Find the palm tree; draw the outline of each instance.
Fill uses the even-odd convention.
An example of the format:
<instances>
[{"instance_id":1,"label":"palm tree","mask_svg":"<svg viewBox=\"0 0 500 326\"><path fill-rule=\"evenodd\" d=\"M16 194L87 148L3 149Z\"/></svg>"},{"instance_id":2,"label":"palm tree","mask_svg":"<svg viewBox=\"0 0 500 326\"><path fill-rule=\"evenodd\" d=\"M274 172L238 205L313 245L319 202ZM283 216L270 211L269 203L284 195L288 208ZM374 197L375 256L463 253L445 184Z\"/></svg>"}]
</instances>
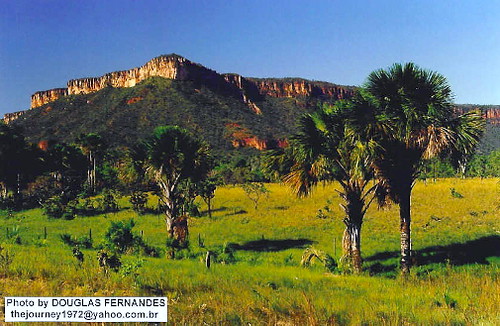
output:
<instances>
[{"instance_id":1,"label":"palm tree","mask_svg":"<svg viewBox=\"0 0 500 326\"><path fill-rule=\"evenodd\" d=\"M377 175L384 185L381 199L386 195L400 206L401 257L401 267L403 275L409 273L411 265L411 192L420 170L422 160L431 158L446 152L453 152L455 158L465 155L469 155L474 149L484 129L484 120L478 112L469 112L462 115L455 115L452 104L452 91L444 76L438 73L422 69L412 63L395 64L387 70L378 70L371 73L365 85L366 94L376 103L370 115L373 124L384 125L384 128L379 128L370 135L380 144L382 149L374 164Z\"/></svg>"},{"instance_id":2,"label":"palm tree","mask_svg":"<svg viewBox=\"0 0 500 326\"><path fill-rule=\"evenodd\" d=\"M87 174L87 183L91 192L94 193L96 192L96 173L98 160L98 156L100 155L104 148L104 142L101 136L95 133L89 133L87 134L82 134L77 138L77 142L79 145L82 151L88 158L89 166Z\"/></svg>"},{"instance_id":3,"label":"palm tree","mask_svg":"<svg viewBox=\"0 0 500 326\"><path fill-rule=\"evenodd\" d=\"M182 182L189 181L197 181L205 178L212 166L212 163L208 151L208 147L202 142L195 138L186 130L179 127L171 126L164 126L156 128L152 136L146 143L146 148L145 152L146 156L145 163L147 174L156 182L160 189L160 199L164 208L166 228L170 238L183 242L187 234L187 221L185 217L181 216L181 211L184 194L180 188Z\"/></svg>"},{"instance_id":4,"label":"palm tree","mask_svg":"<svg viewBox=\"0 0 500 326\"><path fill-rule=\"evenodd\" d=\"M309 194L314 186L322 180L327 181L335 180L340 183L342 190L338 191L344 202L342 206L346 215L343 221L346 226L343 241L344 254L349 258L355 273L361 272L362 263L361 254L361 228L364 216L373 199L377 185L370 183L373 178L373 172L371 165L377 144L371 140L365 141L351 122L355 122L352 116L364 112L356 106L360 103L350 102L339 102L333 107L322 107L317 113L305 115L301 120L299 131L291 140L291 145L287 151L288 160L278 157L270 161L270 165L289 167L289 172L283 177L284 182L290 185L298 196L305 196Z\"/></svg>"}]
</instances>

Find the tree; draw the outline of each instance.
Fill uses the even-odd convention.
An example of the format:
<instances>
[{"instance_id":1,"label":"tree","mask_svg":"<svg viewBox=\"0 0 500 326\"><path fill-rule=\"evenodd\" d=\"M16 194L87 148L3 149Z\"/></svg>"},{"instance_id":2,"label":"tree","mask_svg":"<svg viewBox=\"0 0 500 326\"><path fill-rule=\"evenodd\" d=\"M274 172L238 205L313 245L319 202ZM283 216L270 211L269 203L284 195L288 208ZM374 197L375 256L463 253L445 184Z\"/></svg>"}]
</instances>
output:
<instances>
[{"instance_id":1,"label":"tree","mask_svg":"<svg viewBox=\"0 0 500 326\"><path fill-rule=\"evenodd\" d=\"M189 181L196 182L205 178L212 167L212 162L206 145L197 139L184 129L176 126L163 126L155 129L154 133L146 143L146 157L145 164L147 173L157 184L160 190L159 195L164 208L166 226L169 237L183 243L187 234L187 220L185 216L181 216L181 207L184 200L180 185L185 181Z\"/></svg>"},{"instance_id":2,"label":"tree","mask_svg":"<svg viewBox=\"0 0 500 326\"><path fill-rule=\"evenodd\" d=\"M373 125L381 125L385 128L379 128L370 135L382 146L378 158L374 163L377 176L382 180L384 192L379 192L381 200L388 198L398 204L400 209L401 256L401 267L403 275L409 273L411 265L411 215L410 210L411 192L423 160L431 158L448 151L456 159L472 153L484 129L484 120L479 112L472 111L461 115L454 114L452 103L452 91L444 76L438 73L422 69L412 63L395 64L387 70L380 69L371 73L365 84L366 96L371 97L376 105L372 107L373 111L368 113Z\"/></svg>"},{"instance_id":3,"label":"tree","mask_svg":"<svg viewBox=\"0 0 500 326\"><path fill-rule=\"evenodd\" d=\"M219 178L211 176L197 183L197 193L203 200L207 205L207 209L210 220L212 217L212 200L215 196L215 191L220 182Z\"/></svg>"},{"instance_id":4,"label":"tree","mask_svg":"<svg viewBox=\"0 0 500 326\"><path fill-rule=\"evenodd\" d=\"M259 209L258 208L258 203L261 198L269 193L269 191L262 182L246 182L241 185L241 186L245 193L248 198L253 202L255 210Z\"/></svg>"},{"instance_id":5,"label":"tree","mask_svg":"<svg viewBox=\"0 0 500 326\"><path fill-rule=\"evenodd\" d=\"M37 148L25 141L24 137L21 133L19 129L0 123L0 198L5 198L9 190L13 191L17 198L21 195L21 189L32 179L42 171L39 171L40 165L40 154Z\"/></svg>"},{"instance_id":6,"label":"tree","mask_svg":"<svg viewBox=\"0 0 500 326\"><path fill-rule=\"evenodd\" d=\"M344 202L342 206L346 215L343 221L346 226L343 241L344 254L350 261L355 273L361 272L362 263L361 254L361 227L365 213L373 199L377 184L369 184L373 178L373 172L371 165L377 144L371 140L366 141L358 131L362 126L354 124L361 122L360 118L355 116L363 112L359 106L369 105L367 102L339 102L333 107L322 107L317 113L305 115L301 120L298 133L292 138L290 147L285 155L288 159L278 156L267 162L277 170L290 167L283 179L300 196L308 195L316 184L321 181L338 181L343 189L338 191Z\"/></svg>"},{"instance_id":7,"label":"tree","mask_svg":"<svg viewBox=\"0 0 500 326\"><path fill-rule=\"evenodd\" d=\"M77 142L82 150L83 153L87 156L89 164L87 175L87 182L89 189L92 193L96 193L96 174L98 161L101 154L104 148L104 142L101 136L95 133L90 133L86 134L82 134L77 138Z\"/></svg>"},{"instance_id":8,"label":"tree","mask_svg":"<svg viewBox=\"0 0 500 326\"><path fill-rule=\"evenodd\" d=\"M43 157L44 159L44 167L45 171L50 173L54 185L52 188L58 192L63 197L65 202L76 197L79 192L80 192L85 181L85 172L88 167L86 160L80 149L72 145L68 145L64 143L49 144Z\"/></svg>"}]
</instances>

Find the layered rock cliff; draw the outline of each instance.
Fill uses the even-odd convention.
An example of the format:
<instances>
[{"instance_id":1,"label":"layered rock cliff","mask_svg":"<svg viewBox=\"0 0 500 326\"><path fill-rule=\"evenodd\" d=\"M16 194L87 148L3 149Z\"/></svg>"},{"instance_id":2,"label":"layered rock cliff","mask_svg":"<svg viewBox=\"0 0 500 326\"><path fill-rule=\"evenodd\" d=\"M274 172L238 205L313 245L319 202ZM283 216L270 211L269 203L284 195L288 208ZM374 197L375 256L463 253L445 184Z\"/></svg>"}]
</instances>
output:
<instances>
[{"instance_id":1,"label":"layered rock cliff","mask_svg":"<svg viewBox=\"0 0 500 326\"><path fill-rule=\"evenodd\" d=\"M494 125L500 125L500 106L495 106L489 105L485 106L471 105L464 104L466 105L456 105L458 106L454 109L458 114L462 114L468 111L473 110L480 110L488 123Z\"/></svg>"},{"instance_id":2,"label":"layered rock cliff","mask_svg":"<svg viewBox=\"0 0 500 326\"><path fill-rule=\"evenodd\" d=\"M58 89L53 89L44 91L40 91L35 93L31 96L31 108L33 108L41 106L45 104L56 100L61 97L65 96L69 94L67 88L56 88Z\"/></svg>"},{"instance_id":3,"label":"layered rock cliff","mask_svg":"<svg viewBox=\"0 0 500 326\"><path fill-rule=\"evenodd\" d=\"M334 99L346 98L353 94L354 88L341 86L322 82L313 82L302 79L268 79L246 78L236 74L227 74L221 75L216 72L177 55L166 55L154 58L141 67L109 73L99 77L85 78L70 80L67 84L67 88L61 88L37 92L32 95L31 108L38 107L51 102L63 96L77 94L86 94L96 92L106 87L132 87L146 79L155 76L171 79L192 81L200 86L202 85L229 95L237 96L255 112L260 115L261 111L256 103L265 96L280 97L312 96L319 97L328 97Z\"/></svg>"},{"instance_id":4,"label":"layered rock cliff","mask_svg":"<svg viewBox=\"0 0 500 326\"><path fill-rule=\"evenodd\" d=\"M170 79L185 80L192 78L196 75L196 70L206 70L208 74L216 74L216 73L199 65L195 64L184 58L176 55L159 56L151 60L141 67L123 71L119 71L106 74L100 77L96 77L76 79L68 81L67 88L62 88L37 92L32 95L31 108L38 107L55 100L63 96L77 94L86 94L96 92L106 87L132 87L146 79L154 76L158 76Z\"/></svg>"},{"instance_id":5,"label":"layered rock cliff","mask_svg":"<svg viewBox=\"0 0 500 326\"><path fill-rule=\"evenodd\" d=\"M60 88L37 92L31 96L31 108L36 108L47 104L67 95L86 94L93 93L107 87L121 88L126 87L132 87L149 78L157 76L180 81L190 81L197 90L205 87L221 95L233 98L244 104L255 114L269 114L269 106L265 105L266 98L314 98L331 101L352 97L355 91L355 87L335 85L331 83L307 80L299 78L250 78L235 74L220 74L215 71L177 55L173 54L155 57L142 66L128 70L112 72L99 77L85 78L70 80L67 84L67 88ZM485 116L490 124L500 125L500 106L479 106L463 105L458 107L458 112L478 108L483 111ZM239 146L266 147L265 141L250 137L235 139ZM24 111L5 114L4 121L9 124L23 115ZM142 97L135 97L127 100L127 105L140 101ZM44 113L50 108L45 108Z\"/></svg>"},{"instance_id":6,"label":"layered rock cliff","mask_svg":"<svg viewBox=\"0 0 500 326\"><path fill-rule=\"evenodd\" d=\"M260 94L263 94L274 97L296 97L303 96L324 97L338 99L342 99L351 97L355 91L354 87L339 86L334 84L323 82L316 82L298 78L274 79L276 78L269 79L249 78L247 79L255 84Z\"/></svg>"},{"instance_id":7,"label":"layered rock cliff","mask_svg":"<svg viewBox=\"0 0 500 326\"><path fill-rule=\"evenodd\" d=\"M16 120L27 112L28 111L17 111L19 112L7 113L5 114L3 120L5 124L8 124L15 120Z\"/></svg>"}]
</instances>

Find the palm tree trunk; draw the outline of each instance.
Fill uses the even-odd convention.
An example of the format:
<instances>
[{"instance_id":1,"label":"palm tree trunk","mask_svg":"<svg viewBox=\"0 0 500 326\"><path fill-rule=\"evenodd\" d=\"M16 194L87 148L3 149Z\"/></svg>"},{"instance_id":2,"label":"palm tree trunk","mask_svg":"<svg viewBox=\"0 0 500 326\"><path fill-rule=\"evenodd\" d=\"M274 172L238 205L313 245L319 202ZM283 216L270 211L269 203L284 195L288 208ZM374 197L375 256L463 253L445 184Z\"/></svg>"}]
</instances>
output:
<instances>
[{"instance_id":1,"label":"palm tree trunk","mask_svg":"<svg viewBox=\"0 0 500 326\"><path fill-rule=\"evenodd\" d=\"M361 223L354 222L349 225L350 245L350 252L353 270L354 273L357 274L361 273L362 269L361 245Z\"/></svg>"},{"instance_id":2,"label":"palm tree trunk","mask_svg":"<svg viewBox=\"0 0 500 326\"><path fill-rule=\"evenodd\" d=\"M409 274L411 266L411 216L410 209L411 187L409 187L403 193L400 199L400 228L401 256L401 270L403 275Z\"/></svg>"},{"instance_id":3,"label":"palm tree trunk","mask_svg":"<svg viewBox=\"0 0 500 326\"><path fill-rule=\"evenodd\" d=\"M343 247L345 254L348 258L352 267L353 272L357 274L361 273L362 269L361 244L361 229L363 218L363 200L361 194L357 191L350 191L345 195L343 196L346 203L344 207L347 216L344 220L346 227L343 240Z\"/></svg>"},{"instance_id":4,"label":"palm tree trunk","mask_svg":"<svg viewBox=\"0 0 500 326\"><path fill-rule=\"evenodd\" d=\"M167 233L170 238L174 238L175 215L174 211L175 211L174 203L172 201L168 201L168 203L166 199L165 204L165 221L166 225Z\"/></svg>"}]
</instances>

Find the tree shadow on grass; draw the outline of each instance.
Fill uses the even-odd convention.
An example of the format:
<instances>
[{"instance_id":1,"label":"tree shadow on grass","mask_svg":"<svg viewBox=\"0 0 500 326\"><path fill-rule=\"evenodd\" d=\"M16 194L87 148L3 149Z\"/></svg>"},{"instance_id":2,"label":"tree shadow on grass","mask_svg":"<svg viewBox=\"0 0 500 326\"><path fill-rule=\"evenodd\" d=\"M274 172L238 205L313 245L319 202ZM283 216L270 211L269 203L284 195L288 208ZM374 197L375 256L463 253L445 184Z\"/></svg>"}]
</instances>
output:
<instances>
[{"instance_id":1,"label":"tree shadow on grass","mask_svg":"<svg viewBox=\"0 0 500 326\"><path fill-rule=\"evenodd\" d=\"M222 206L218 208L212 208L211 211L212 214L216 212L227 211L228 209L227 207L223 206ZM200 212L201 214L201 216L208 216L209 214L208 215L208 210L204 210Z\"/></svg>"},{"instance_id":2,"label":"tree shadow on grass","mask_svg":"<svg viewBox=\"0 0 500 326\"><path fill-rule=\"evenodd\" d=\"M249 213L245 210L241 209L239 210L235 210L230 213L225 214L224 216L231 216L244 214Z\"/></svg>"},{"instance_id":3,"label":"tree shadow on grass","mask_svg":"<svg viewBox=\"0 0 500 326\"><path fill-rule=\"evenodd\" d=\"M472 264L489 264L487 257L500 257L500 236L496 235L492 235L461 243L457 243L444 246L431 246L414 252L414 264L417 266L422 266L434 264L445 263L456 266ZM384 252L373 255L363 260L371 265L367 268L371 274L378 274L394 272L397 268L396 264L383 263L388 260L399 257L399 251Z\"/></svg>"},{"instance_id":4,"label":"tree shadow on grass","mask_svg":"<svg viewBox=\"0 0 500 326\"><path fill-rule=\"evenodd\" d=\"M304 248L314 243L314 241L307 239L281 239L277 240L265 239L258 240L250 241L240 245L241 244L231 243L227 246L235 250L251 251L260 252L274 252L297 248Z\"/></svg>"}]
</instances>

